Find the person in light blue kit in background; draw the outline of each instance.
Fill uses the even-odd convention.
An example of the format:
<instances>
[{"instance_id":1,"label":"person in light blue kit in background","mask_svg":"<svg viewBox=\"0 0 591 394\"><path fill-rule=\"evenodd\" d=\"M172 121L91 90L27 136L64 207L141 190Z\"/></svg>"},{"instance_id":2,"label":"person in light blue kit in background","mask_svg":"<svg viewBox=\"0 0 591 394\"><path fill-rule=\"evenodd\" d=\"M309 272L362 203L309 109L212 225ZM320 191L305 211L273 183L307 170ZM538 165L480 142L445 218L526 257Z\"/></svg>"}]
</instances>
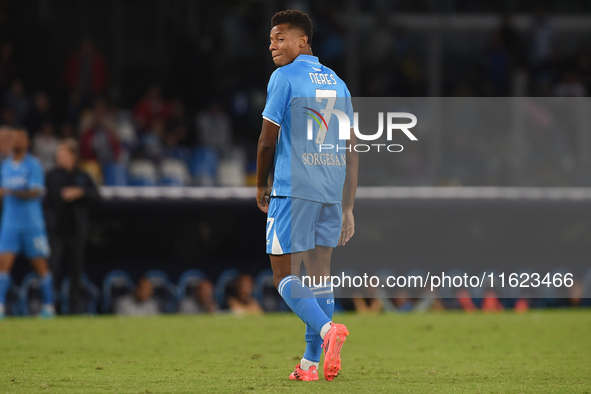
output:
<instances>
[{"instance_id":1,"label":"person in light blue kit in background","mask_svg":"<svg viewBox=\"0 0 591 394\"><path fill-rule=\"evenodd\" d=\"M2 161L0 175L0 194L3 198L2 220L0 226L0 318L4 317L6 296L10 285L10 271L17 255L22 252L29 260L40 278L40 287L43 305L41 313L41 317L51 317L55 316L52 276L49 271L47 261L49 250L42 206L42 198L44 190L44 175L40 162L28 152L29 141L27 131L21 127L14 127L11 131L10 141L12 148L12 155Z\"/></svg>"}]
</instances>

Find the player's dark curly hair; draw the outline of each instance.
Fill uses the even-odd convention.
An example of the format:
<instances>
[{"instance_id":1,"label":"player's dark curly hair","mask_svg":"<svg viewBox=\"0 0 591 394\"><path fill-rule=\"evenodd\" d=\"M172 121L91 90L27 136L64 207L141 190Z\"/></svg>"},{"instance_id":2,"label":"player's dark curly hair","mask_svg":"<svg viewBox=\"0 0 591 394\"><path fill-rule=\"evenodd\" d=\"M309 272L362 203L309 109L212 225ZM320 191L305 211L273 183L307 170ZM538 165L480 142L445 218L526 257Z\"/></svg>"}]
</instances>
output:
<instances>
[{"instance_id":1,"label":"player's dark curly hair","mask_svg":"<svg viewBox=\"0 0 591 394\"><path fill-rule=\"evenodd\" d=\"M312 21L308 14L298 10L285 10L276 13L272 18L271 23L271 28L278 25L284 24L288 24L294 27L301 29L308 38L308 44L312 45L313 31Z\"/></svg>"}]
</instances>

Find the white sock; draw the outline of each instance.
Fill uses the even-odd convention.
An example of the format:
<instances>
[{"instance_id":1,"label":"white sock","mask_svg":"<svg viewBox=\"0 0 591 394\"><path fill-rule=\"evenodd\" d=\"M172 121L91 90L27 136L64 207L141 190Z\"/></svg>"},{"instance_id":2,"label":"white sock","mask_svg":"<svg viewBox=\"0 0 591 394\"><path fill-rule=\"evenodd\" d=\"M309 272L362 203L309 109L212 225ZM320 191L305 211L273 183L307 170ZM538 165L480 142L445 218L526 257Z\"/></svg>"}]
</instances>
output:
<instances>
[{"instance_id":1,"label":"white sock","mask_svg":"<svg viewBox=\"0 0 591 394\"><path fill-rule=\"evenodd\" d=\"M308 360L304 358L302 358L300 368L303 370L309 370L311 366L315 366L318 370L319 362L313 362Z\"/></svg>"},{"instance_id":2,"label":"white sock","mask_svg":"<svg viewBox=\"0 0 591 394\"><path fill-rule=\"evenodd\" d=\"M324 341L324 338L327 332L330 330L331 326L331 322L327 323L322 327L320 334L321 337Z\"/></svg>"},{"instance_id":3,"label":"white sock","mask_svg":"<svg viewBox=\"0 0 591 394\"><path fill-rule=\"evenodd\" d=\"M55 308L53 304L43 304L42 308L46 311L51 313L55 313Z\"/></svg>"},{"instance_id":4,"label":"white sock","mask_svg":"<svg viewBox=\"0 0 591 394\"><path fill-rule=\"evenodd\" d=\"M5 312L5 308L4 304L0 304L0 314L4 314Z\"/></svg>"}]
</instances>

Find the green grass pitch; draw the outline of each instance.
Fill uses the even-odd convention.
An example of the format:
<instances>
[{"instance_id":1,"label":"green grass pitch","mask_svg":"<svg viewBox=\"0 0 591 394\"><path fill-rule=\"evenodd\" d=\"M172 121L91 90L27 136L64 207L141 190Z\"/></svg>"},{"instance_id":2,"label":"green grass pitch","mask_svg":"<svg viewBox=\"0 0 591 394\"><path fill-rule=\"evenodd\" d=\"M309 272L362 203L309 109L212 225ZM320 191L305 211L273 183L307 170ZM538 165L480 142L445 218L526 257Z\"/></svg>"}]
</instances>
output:
<instances>
[{"instance_id":1,"label":"green grass pitch","mask_svg":"<svg viewBox=\"0 0 591 394\"><path fill-rule=\"evenodd\" d=\"M125 392L136 393L220 391L225 392L277 391L326 392L569 392L591 392L591 310L557 310L553 311L533 311L523 314L506 313L496 314L430 313L426 314L338 315L335 320L346 324L351 333L343 349L343 371L333 382L291 382L288 376L304 351L303 325L292 313L252 317L218 316L162 316L150 318L90 317L62 317L47 321L30 318L0 320L0 392Z\"/></svg>"}]
</instances>

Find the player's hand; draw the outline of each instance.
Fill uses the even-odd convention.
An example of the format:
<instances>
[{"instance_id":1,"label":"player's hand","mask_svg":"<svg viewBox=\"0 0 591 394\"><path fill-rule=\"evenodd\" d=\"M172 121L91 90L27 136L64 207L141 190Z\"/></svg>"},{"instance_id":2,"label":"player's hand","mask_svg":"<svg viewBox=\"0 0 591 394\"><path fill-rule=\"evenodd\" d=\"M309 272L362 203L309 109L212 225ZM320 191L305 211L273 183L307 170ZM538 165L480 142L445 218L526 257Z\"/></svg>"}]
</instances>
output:
<instances>
[{"instance_id":1,"label":"player's hand","mask_svg":"<svg viewBox=\"0 0 591 394\"><path fill-rule=\"evenodd\" d=\"M260 210L265 213L268 213L269 201L270 200L271 188L270 186L260 186L262 187L257 187L257 194L256 198L257 200L257 204Z\"/></svg>"},{"instance_id":2,"label":"player's hand","mask_svg":"<svg viewBox=\"0 0 591 394\"><path fill-rule=\"evenodd\" d=\"M61 195L63 200L67 202L70 202L78 199L84 196L84 189L80 187L64 187L61 191Z\"/></svg>"},{"instance_id":3,"label":"player's hand","mask_svg":"<svg viewBox=\"0 0 591 394\"><path fill-rule=\"evenodd\" d=\"M343 212L342 219L343 217L342 224L341 234L338 242L338 246L344 246L351 238L354 234L355 230L354 220L354 216L352 211L346 211L348 212Z\"/></svg>"},{"instance_id":4,"label":"player's hand","mask_svg":"<svg viewBox=\"0 0 591 394\"><path fill-rule=\"evenodd\" d=\"M6 194L8 193L5 193L5 189L4 188L0 188L0 198L4 196Z\"/></svg>"}]
</instances>

